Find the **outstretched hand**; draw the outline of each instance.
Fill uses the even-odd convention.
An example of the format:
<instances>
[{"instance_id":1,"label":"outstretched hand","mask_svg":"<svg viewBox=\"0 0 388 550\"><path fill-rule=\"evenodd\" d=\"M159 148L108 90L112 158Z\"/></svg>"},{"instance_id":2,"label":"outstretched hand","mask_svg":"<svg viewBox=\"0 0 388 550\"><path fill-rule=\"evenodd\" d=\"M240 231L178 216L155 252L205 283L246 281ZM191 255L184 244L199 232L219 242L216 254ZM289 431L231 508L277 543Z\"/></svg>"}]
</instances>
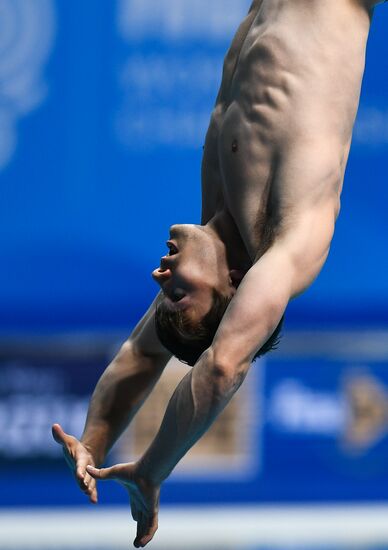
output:
<instances>
[{"instance_id":1,"label":"outstretched hand","mask_svg":"<svg viewBox=\"0 0 388 550\"><path fill-rule=\"evenodd\" d=\"M59 424L54 424L52 427L52 434L55 441L62 446L65 459L68 465L73 472L80 489L87 495L92 503L97 503L98 498L97 494L96 481L86 470L86 466L95 464L94 458L87 448L75 437L65 433Z\"/></svg>"},{"instance_id":2,"label":"outstretched hand","mask_svg":"<svg viewBox=\"0 0 388 550\"><path fill-rule=\"evenodd\" d=\"M134 541L135 548L143 547L151 541L158 527L158 518L160 487L155 485L141 477L138 473L138 467L137 463L129 463L127 464L120 464L107 468L98 469L91 465L87 465L87 472L96 480L114 480L125 486L129 494L131 507L132 516L137 525L137 535Z\"/></svg>"}]
</instances>

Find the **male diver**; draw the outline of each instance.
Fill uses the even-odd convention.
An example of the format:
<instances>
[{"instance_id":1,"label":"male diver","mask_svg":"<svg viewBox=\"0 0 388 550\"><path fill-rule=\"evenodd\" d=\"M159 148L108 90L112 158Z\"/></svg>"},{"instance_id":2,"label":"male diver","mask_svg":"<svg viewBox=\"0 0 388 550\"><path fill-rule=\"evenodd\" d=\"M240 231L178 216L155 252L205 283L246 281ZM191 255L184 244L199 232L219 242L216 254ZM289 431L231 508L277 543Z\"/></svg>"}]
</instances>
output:
<instances>
[{"instance_id":1,"label":"male diver","mask_svg":"<svg viewBox=\"0 0 388 550\"><path fill-rule=\"evenodd\" d=\"M61 444L80 487L93 502L97 502L96 479L115 479L127 487L130 496L132 515L137 524L136 547L143 547L151 540L157 528L160 487L178 462L209 427L242 383L254 358L271 349L276 343L287 303L311 285L326 260L340 207L340 196L359 99L365 60L365 50L375 1L370 0L254 0L226 55L221 86L207 133L202 166L202 225L175 225L170 229L169 251L152 275L162 291L100 379L92 397L84 432L80 440L64 433L59 425L53 425L54 438ZM99 469L111 447L129 423L151 391L172 355L194 366L177 387L170 401L159 431L145 454L136 462Z\"/></svg>"}]
</instances>

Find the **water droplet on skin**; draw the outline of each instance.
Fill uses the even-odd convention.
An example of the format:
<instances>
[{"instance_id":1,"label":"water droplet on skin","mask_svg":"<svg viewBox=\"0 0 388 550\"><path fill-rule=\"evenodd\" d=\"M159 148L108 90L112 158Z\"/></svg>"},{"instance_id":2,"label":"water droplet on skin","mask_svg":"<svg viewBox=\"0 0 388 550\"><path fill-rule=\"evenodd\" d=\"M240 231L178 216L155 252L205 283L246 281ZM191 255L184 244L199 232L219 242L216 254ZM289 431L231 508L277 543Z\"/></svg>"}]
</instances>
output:
<instances>
[{"instance_id":1,"label":"water droplet on skin","mask_svg":"<svg viewBox=\"0 0 388 550\"><path fill-rule=\"evenodd\" d=\"M238 151L238 144L237 140L234 140L232 143L232 152L235 153Z\"/></svg>"}]
</instances>

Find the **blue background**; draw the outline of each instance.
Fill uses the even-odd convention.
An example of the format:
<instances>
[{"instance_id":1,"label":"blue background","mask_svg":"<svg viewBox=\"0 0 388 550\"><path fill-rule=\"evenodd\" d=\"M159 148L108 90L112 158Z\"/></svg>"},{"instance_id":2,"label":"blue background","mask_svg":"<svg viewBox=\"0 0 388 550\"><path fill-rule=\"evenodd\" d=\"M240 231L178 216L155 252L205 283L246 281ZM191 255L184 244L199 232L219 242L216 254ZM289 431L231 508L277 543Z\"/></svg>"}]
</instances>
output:
<instances>
[{"instance_id":1,"label":"blue background","mask_svg":"<svg viewBox=\"0 0 388 550\"><path fill-rule=\"evenodd\" d=\"M117 121L124 103L128 114L166 109L178 113L185 109L210 115L222 66L222 59L231 35L218 40L170 40L159 36L123 40L117 28L119 2L70 1L53 3L56 29L51 51L41 69L48 91L46 99L32 112L18 121L16 151L1 173L0 244L3 268L0 272L0 329L5 332L113 327L131 327L156 292L149 274L159 260L170 223L200 222L200 165L203 139L200 133L190 146L152 142L152 132L140 143L136 133L124 143L117 135ZM388 232L387 202L388 101L387 8L381 6L376 9L371 31L359 119L345 180L341 213L329 260L313 288L291 306L288 318L291 324L331 323L386 324L388 319L388 259L386 243ZM141 96L129 82L123 93L123 68L131 56L152 56L158 54L168 63L169 57L177 58L182 77L175 89L158 94L156 85ZM185 59L206 55L215 60L214 85L195 95L188 92L201 75L185 73ZM243 13L249 2L240 2Z\"/></svg>"},{"instance_id":2,"label":"blue background","mask_svg":"<svg viewBox=\"0 0 388 550\"><path fill-rule=\"evenodd\" d=\"M171 223L198 223L200 219L200 167L203 140L221 74L223 56L249 1L239 0L220 11L213 24L223 32L207 34L193 18L188 33L179 33L179 17L170 36L163 26L151 22L147 32L125 30L121 10L140 5L138 1L69 0L65 2L44 0L35 4L50 13L51 41L34 74L45 90L38 105L14 117L14 149L1 166L0 192L0 336L3 348L9 337L23 346L24 338L40 338L43 358L46 340L60 333L77 334L128 333L157 292L149 274L158 263ZM384 328L388 326L388 218L387 214L388 106L388 48L386 38L388 7L377 7L370 36L362 97L342 196L342 209L328 262L312 288L288 307L287 328ZM269 424L264 431L266 457L274 457L260 474L244 484L190 484L183 492L179 483L170 483L166 499L172 501L200 499L230 501L386 498L386 477L373 478L356 486L357 472L350 480L342 475L344 460L334 443L278 434ZM7 483L9 472L3 475L0 505L82 502L62 464L37 461L27 467L13 463L18 479ZM315 362L295 368L294 377L308 384L329 385L335 393L343 366L334 361L317 371ZM322 464L315 454L308 469L301 458L316 444L330 447L335 467ZM109 357L109 351L88 366L64 365L59 355L51 363L57 370L88 369L97 377ZM272 378L266 380L266 396L277 379L293 371L292 361L279 366L273 358ZM10 5L14 26L22 33L20 1ZM0 94L0 114L14 115L7 93ZM188 2L184 15L201 10L206 19L205 3ZM92 389L91 379L70 391L86 394ZM144 14L160 11L150 0L143 1ZM111 501L123 501L121 490L108 488ZM375 375L386 385L387 363ZM1 354L4 365L15 359L8 349ZM290 472L285 455L288 449L295 468ZM37 357L23 361L50 367ZM0 44L0 56L6 58L9 46ZM3 87L11 80L0 71ZM58 487L43 481L55 476ZM324 491L311 490L311 479ZM231 21L222 26L222 16ZM381 452L387 452L386 439ZM39 24L35 32L39 43Z\"/></svg>"}]
</instances>

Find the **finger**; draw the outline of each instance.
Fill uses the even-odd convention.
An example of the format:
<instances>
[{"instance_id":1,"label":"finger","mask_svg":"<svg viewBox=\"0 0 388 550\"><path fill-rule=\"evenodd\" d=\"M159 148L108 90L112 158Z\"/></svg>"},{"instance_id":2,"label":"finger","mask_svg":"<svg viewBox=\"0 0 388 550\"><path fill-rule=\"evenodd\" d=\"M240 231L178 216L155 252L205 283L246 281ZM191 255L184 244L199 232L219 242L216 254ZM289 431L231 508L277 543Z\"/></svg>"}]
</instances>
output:
<instances>
[{"instance_id":1,"label":"finger","mask_svg":"<svg viewBox=\"0 0 388 550\"><path fill-rule=\"evenodd\" d=\"M86 470L86 466L88 465L88 460L82 459L84 460L77 460L75 474L77 479L80 483L81 484L86 486L90 486L91 481L94 480ZM90 457L89 460L90 462Z\"/></svg>"},{"instance_id":2,"label":"finger","mask_svg":"<svg viewBox=\"0 0 388 550\"><path fill-rule=\"evenodd\" d=\"M96 486L97 484L95 479L91 478L89 484L89 488L91 494L96 488Z\"/></svg>"},{"instance_id":3,"label":"finger","mask_svg":"<svg viewBox=\"0 0 388 550\"><path fill-rule=\"evenodd\" d=\"M79 487L85 494L89 494L89 486L86 482L77 480Z\"/></svg>"},{"instance_id":4,"label":"finger","mask_svg":"<svg viewBox=\"0 0 388 550\"><path fill-rule=\"evenodd\" d=\"M91 484L92 480L95 485L95 481L86 470L86 466L90 460L90 456L86 458L82 458L77 460L76 464L75 475L77 481L82 491L86 491L90 488L95 486Z\"/></svg>"},{"instance_id":5,"label":"finger","mask_svg":"<svg viewBox=\"0 0 388 550\"><path fill-rule=\"evenodd\" d=\"M86 472L86 468L85 470L85 474L83 480L84 482L89 488L93 486L91 485L96 483L94 479L94 478L91 477L89 473Z\"/></svg>"},{"instance_id":6,"label":"finger","mask_svg":"<svg viewBox=\"0 0 388 550\"><path fill-rule=\"evenodd\" d=\"M63 431L62 427L58 424L54 424L52 427L52 434L55 441L60 444L65 446L66 444L66 439L70 436Z\"/></svg>"},{"instance_id":7,"label":"finger","mask_svg":"<svg viewBox=\"0 0 388 550\"><path fill-rule=\"evenodd\" d=\"M132 496L130 499L131 513L133 520L137 522L139 518L139 514L138 507L137 507L135 499L134 500Z\"/></svg>"},{"instance_id":8,"label":"finger","mask_svg":"<svg viewBox=\"0 0 388 550\"><path fill-rule=\"evenodd\" d=\"M145 515L139 511L138 515L137 524L137 532L136 537L134 541L134 546L137 548L141 546L140 542L145 533Z\"/></svg>"},{"instance_id":9,"label":"finger","mask_svg":"<svg viewBox=\"0 0 388 550\"><path fill-rule=\"evenodd\" d=\"M94 466L88 465L87 464L86 471L95 479L105 480L110 479L116 479L117 477L117 470L116 466L114 466L107 468L95 468Z\"/></svg>"},{"instance_id":10,"label":"finger","mask_svg":"<svg viewBox=\"0 0 388 550\"><path fill-rule=\"evenodd\" d=\"M79 484L80 489L88 496L91 503L96 504L98 500L97 494L96 483L95 479L91 478L89 474L87 472L83 480L77 480Z\"/></svg>"},{"instance_id":11,"label":"finger","mask_svg":"<svg viewBox=\"0 0 388 550\"><path fill-rule=\"evenodd\" d=\"M154 535L158 528L158 514L154 514L151 516L147 516L143 515L143 518L141 523L141 527L139 531L135 540L137 547L144 547L153 539Z\"/></svg>"},{"instance_id":12,"label":"finger","mask_svg":"<svg viewBox=\"0 0 388 550\"><path fill-rule=\"evenodd\" d=\"M98 495L96 487L94 487L90 494L89 499L92 504L97 504L98 502Z\"/></svg>"},{"instance_id":13,"label":"finger","mask_svg":"<svg viewBox=\"0 0 388 550\"><path fill-rule=\"evenodd\" d=\"M92 495L96 490L96 481L87 474L86 474L84 482L84 492L89 496L90 500ZM86 477L87 475L87 479Z\"/></svg>"},{"instance_id":14,"label":"finger","mask_svg":"<svg viewBox=\"0 0 388 550\"><path fill-rule=\"evenodd\" d=\"M129 492L131 500L131 502L133 502L137 509L139 513L143 513L144 514L149 515L149 511L143 497L139 491L137 487L128 487L129 486L126 487Z\"/></svg>"},{"instance_id":15,"label":"finger","mask_svg":"<svg viewBox=\"0 0 388 550\"><path fill-rule=\"evenodd\" d=\"M81 488L84 488L88 486L88 477L90 480L90 476L87 474L86 469L86 464L84 465L78 461L77 460L77 464L75 474L77 480Z\"/></svg>"},{"instance_id":16,"label":"finger","mask_svg":"<svg viewBox=\"0 0 388 550\"><path fill-rule=\"evenodd\" d=\"M94 487L91 486L91 484L85 481L83 482L79 482L79 486L82 491L87 495L90 495Z\"/></svg>"},{"instance_id":17,"label":"finger","mask_svg":"<svg viewBox=\"0 0 388 550\"><path fill-rule=\"evenodd\" d=\"M72 437L65 433L59 424L54 424L52 428L52 434L55 441L62 446L64 457L66 462L70 469L74 472L75 470L74 446L73 444Z\"/></svg>"},{"instance_id":18,"label":"finger","mask_svg":"<svg viewBox=\"0 0 388 550\"><path fill-rule=\"evenodd\" d=\"M147 524L146 526L144 535L141 537L140 542L140 546L143 547L147 545L153 538L158 528L158 516L159 515L155 514L150 518L148 518Z\"/></svg>"},{"instance_id":19,"label":"finger","mask_svg":"<svg viewBox=\"0 0 388 550\"><path fill-rule=\"evenodd\" d=\"M131 506L133 505L136 511L137 515L138 516L142 514L146 516L150 514L146 505L139 494L136 492L131 490L129 491L130 495ZM137 521L138 517L135 517L135 521Z\"/></svg>"}]
</instances>

